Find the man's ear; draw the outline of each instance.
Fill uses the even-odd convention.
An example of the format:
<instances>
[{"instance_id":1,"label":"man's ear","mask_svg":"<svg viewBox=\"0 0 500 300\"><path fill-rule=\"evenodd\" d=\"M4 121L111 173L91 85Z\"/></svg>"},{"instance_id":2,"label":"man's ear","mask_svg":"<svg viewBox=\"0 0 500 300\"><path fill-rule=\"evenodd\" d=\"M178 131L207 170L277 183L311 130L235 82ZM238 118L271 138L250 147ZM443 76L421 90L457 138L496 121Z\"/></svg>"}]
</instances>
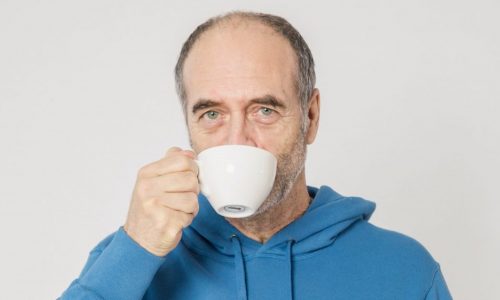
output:
<instances>
[{"instance_id":1,"label":"man's ear","mask_svg":"<svg viewBox=\"0 0 500 300\"><path fill-rule=\"evenodd\" d=\"M318 89L314 88L308 104L308 109L307 116L309 125L307 129L306 136L306 140L307 144L311 144L314 142L318 129L319 125L320 109L320 93Z\"/></svg>"}]
</instances>

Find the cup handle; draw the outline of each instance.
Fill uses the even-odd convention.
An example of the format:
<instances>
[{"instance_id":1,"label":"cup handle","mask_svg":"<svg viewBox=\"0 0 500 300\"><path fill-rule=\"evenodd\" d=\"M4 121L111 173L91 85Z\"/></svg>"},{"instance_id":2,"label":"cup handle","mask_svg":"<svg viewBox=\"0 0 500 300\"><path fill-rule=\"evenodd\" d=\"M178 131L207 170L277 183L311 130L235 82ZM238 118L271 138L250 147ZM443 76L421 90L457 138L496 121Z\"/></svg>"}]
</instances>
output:
<instances>
[{"instance_id":1,"label":"cup handle","mask_svg":"<svg viewBox=\"0 0 500 300\"><path fill-rule=\"evenodd\" d=\"M198 168L198 173L197 175L198 181L200 185L200 190L204 195L208 197L210 193L208 188L203 184L203 179L201 175L202 162L200 160L194 159L194 162L197 164Z\"/></svg>"}]
</instances>

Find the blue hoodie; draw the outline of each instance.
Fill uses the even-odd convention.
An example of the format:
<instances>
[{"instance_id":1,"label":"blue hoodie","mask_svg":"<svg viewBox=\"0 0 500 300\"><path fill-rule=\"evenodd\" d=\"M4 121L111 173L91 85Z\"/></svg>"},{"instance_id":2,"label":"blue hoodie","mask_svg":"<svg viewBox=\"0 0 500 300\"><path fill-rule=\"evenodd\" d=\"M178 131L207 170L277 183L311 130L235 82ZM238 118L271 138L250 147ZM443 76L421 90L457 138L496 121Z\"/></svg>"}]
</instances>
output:
<instances>
[{"instance_id":1,"label":"blue hoodie","mask_svg":"<svg viewBox=\"0 0 500 300\"><path fill-rule=\"evenodd\" d=\"M255 299L263 300L296 299L410 299L445 300L451 298L438 264L420 243L404 235L377 227L367 222L375 208L375 203L356 197L345 197L324 186L319 189L308 187L309 192L314 200L304 215L277 233L266 244L261 244L245 236L212 209L206 198L200 195L200 211L192 225L184 230L182 239L176 249L164 257L155 256L133 241L122 228L102 241L91 251L88 261L80 275L63 294L60 299Z\"/></svg>"}]
</instances>

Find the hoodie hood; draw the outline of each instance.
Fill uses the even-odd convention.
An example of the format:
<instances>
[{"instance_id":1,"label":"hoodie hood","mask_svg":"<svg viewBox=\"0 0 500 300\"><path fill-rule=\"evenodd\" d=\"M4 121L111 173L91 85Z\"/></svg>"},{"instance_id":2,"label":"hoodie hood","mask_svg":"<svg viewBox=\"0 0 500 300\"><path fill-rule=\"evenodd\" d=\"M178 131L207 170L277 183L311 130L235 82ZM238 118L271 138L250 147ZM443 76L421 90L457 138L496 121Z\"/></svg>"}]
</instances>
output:
<instances>
[{"instance_id":1,"label":"hoodie hood","mask_svg":"<svg viewBox=\"0 0 500 300\"><path fill-rule=\"evenodd\" d=\"M354 223L360 220L368 220L375 209L375 203L356 197L344 197L324 185L320 189L308 187L308 191L313 201L304 214L277 233L268 242L262 244L247 237L240 232L223 217L217 214L203 195L199 196L200 206L200 211L193 224L184 231L183 242L185 246L202 255L209 256L215 259L225 259L233 261L235 286L238 300L246 300L249 296L248 283L250 278L254 281L257 274L248 269L247 263L259 257L279 257L286 263L275 273L276 277L273 283L281 287L283 299L294 299L294 293L294 258L327 247L333 244L338 236ZM261 265L258 272L266 272L267 265Z\"/></svg>"},{"instance_id":2,"label":"hoodie hood","mask_svg":"<svg viewBox=\"0 0 500 300\"><path fill-rule=\"evenodd\" d=\"M284 253L286 243L293 242L293 255L299 255L315 251L332 244L338 236L352 224L359 220L368 220L375 209L375 203L356 197L345 197L339 194L329 187L323 186L320 188L308 187L308 191L313 200L309 207L303 215L277 233L266 243L262 244L247 237L240 232L223 217L217 214L204 196L200 194L200 211L190 228L185 233L189 246L205 251L215 251L225 255L234 256L233 238L237 237L240 242L243 255L252 256L267 253Z\"/></svg>"}]
</instances>

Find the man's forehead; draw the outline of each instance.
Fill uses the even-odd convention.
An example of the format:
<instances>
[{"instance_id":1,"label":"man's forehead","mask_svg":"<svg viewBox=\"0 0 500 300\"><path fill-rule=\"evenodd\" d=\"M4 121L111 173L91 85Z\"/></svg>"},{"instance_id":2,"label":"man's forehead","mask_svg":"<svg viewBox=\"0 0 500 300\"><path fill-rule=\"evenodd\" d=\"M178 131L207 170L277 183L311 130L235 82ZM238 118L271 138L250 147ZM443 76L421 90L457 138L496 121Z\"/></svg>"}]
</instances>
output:
<instances>
[{"instance_id":1,"label":"man's forehead","mask_svg":"<svg viewBox=\"0 0 500 300\"><path fill-rule=\"evenodd\" d=\"M187 95L191 95L195 97L208 97L209 95L192 95L192 88L197 89L201 88L213 94L224 92L230 93L229 89L247 89L247 93L254 89L265 88L266 90L254 91L258 94L267 93L277 93L276 89L282 90L289 90L295 86L296 63L294 51L287 40L267 26L255 21L239 23L222 23L203 34L193 47L184 64L183 76Z\"/></svg>"}]
</instances>

